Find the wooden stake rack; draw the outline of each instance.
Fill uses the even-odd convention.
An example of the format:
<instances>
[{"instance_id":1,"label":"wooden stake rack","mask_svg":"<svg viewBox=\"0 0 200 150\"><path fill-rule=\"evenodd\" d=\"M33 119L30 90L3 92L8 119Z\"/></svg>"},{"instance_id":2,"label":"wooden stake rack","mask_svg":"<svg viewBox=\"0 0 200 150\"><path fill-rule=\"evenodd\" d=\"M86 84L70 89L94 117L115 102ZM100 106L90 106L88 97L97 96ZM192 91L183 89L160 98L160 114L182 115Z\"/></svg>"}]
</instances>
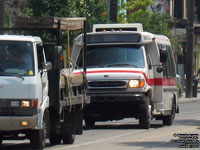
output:
<instances>
[{"instance_id":1,"label":"wooden stake rack","mask_svg":"<svg viewBox=\"0 0 200 150\"><path fill-rule=\"evenodd\" d=\"M28 28L33 29L31 28L38 29L56 29L60 28L60 30L79 30L84 29L84 21L87 19L83 18L74 18L56 17L46 17L30 16L27 16L23 17L16 17L14 23L14 28Z\"/></svg>"}]
</instances>

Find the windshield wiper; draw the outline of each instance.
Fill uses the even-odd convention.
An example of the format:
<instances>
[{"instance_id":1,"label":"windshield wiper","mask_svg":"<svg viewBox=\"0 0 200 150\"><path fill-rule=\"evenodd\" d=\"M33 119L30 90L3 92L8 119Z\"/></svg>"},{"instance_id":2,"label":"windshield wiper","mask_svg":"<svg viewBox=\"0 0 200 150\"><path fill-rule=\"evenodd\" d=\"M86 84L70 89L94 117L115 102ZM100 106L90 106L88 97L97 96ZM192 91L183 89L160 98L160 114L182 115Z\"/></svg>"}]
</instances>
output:
<instances>
[{"instance_id":1,"label":"windshield wiper","mask_svg":"<svg viewBox=\"0 0 200 150\"><path fill-rule=\"evenodd\" d=\"M120 64L109 64L105 66L129 66L133 67L138 68L138 66L130 64L120 63L122 64L118 63Z\"/></svg>"},{"instance_id":2,"label":"windshield wiper","mask_svg":"<svg viewBox=\"0 0 200 150\"><path fill-rule=\"evenodd\" d=\"M20 78L23 80L24 80L24 77L20 75L12 73L2 72L0 72L0 76L12 76Z\"/></svg>"}]
</instances>

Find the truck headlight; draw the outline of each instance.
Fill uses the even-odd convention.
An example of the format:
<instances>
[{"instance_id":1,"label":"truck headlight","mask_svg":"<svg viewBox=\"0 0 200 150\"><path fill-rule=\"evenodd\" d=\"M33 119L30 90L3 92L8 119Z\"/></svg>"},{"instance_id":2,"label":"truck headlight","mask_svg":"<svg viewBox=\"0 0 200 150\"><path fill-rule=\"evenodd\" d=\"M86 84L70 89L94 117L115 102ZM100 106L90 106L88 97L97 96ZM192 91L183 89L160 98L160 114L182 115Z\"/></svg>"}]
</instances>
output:
<instances>
[{"instance_id":1,"label":"truck headlight","mask_svg":"<svg viewBox=\"0 0 200 150\"><path fill-rule=\"evenodd\" d=\"M30 107L31 105L30 101L23 100L22 102L21 100L21 107Z\"/></svg>"},{"instance_id":2,"label":"truck headlight","mask_svg":"<svg viewBox=\"0 0 200 150\"><path fill-rule=\"evenodd\" d=\"M143 80L138 80L134 79L136 80L129 80L129 83L128 84L130 88L139 88L140 86L140 88L144 87L145 83L145 81Z\"/></svg>"}]
</instances>

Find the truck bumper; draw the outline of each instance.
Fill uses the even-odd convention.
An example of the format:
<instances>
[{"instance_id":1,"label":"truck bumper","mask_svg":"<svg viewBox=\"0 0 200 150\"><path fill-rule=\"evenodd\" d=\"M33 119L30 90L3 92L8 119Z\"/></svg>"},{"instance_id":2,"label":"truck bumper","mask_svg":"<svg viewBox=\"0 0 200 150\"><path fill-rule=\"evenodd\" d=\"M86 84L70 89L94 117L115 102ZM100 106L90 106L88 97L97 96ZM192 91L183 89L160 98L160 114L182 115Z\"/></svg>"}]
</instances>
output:
<instances>
[{"instance_id":1,"label":"truck bumper","mask_svg":"<svg viewBox=\"0 0 200 150\"><path fill-rule=\"evenodd\" d=\"M37 125L38 116L37 118L37 116L23 117L22 116L18 117L13 117L13 116L11 117L0 117L0 131L14 131L18 130L31 129L35 129ZM22 126L22 122L24 121L28 122L28 125L26 126Z\"/></svg>"}]
</instances>

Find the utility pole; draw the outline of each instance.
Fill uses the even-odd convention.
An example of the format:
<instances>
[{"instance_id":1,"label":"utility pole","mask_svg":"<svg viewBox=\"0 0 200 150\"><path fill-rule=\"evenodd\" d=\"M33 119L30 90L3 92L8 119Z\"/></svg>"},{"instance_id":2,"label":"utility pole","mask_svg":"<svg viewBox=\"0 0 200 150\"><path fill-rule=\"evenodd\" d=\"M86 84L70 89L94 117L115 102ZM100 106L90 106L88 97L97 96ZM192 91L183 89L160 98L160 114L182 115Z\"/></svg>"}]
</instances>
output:
<instances>
[{"instance_id":1,"label":"utility pole","mask_svg":"<svg viewBox=\"0 0 200 150\"><path fill-rule=\"evenodd\" d=\"M193 38L194 30L194 26L195 6L195 0L187 0L187 11L188 21L186 25L187 41L186 48L187 46L186 57L186 96L187 98L191 98L193 94L192 95L193 91L192 89L193 83L193 77L194 73L193 59L193 51L194 45L193 47L194 36Z\"/></svg>"},{"instance_id":2,"label":"utility pole","mask_svg":"<svg viewBox=\"0 0 200 150\"><path fill-rule=\"evenodd\" d=\"M0 0L0 28L3 28L4 26L4 16L5 4L5 0ZM5 32L1 31L0 30L0 34L3 34Z\"/></svg>"},{"instance_id":3,"label":"utility pole","mask_svg":"<svg viewBox=\"0 0 200 150\"><path fill-rule=\"evenodd\" d=\"M110 7L109 5L110 9L109 16L109 20L114 23L117 23L117 14L118 0L109 0Z\"/></svg>"}]
</instances>

